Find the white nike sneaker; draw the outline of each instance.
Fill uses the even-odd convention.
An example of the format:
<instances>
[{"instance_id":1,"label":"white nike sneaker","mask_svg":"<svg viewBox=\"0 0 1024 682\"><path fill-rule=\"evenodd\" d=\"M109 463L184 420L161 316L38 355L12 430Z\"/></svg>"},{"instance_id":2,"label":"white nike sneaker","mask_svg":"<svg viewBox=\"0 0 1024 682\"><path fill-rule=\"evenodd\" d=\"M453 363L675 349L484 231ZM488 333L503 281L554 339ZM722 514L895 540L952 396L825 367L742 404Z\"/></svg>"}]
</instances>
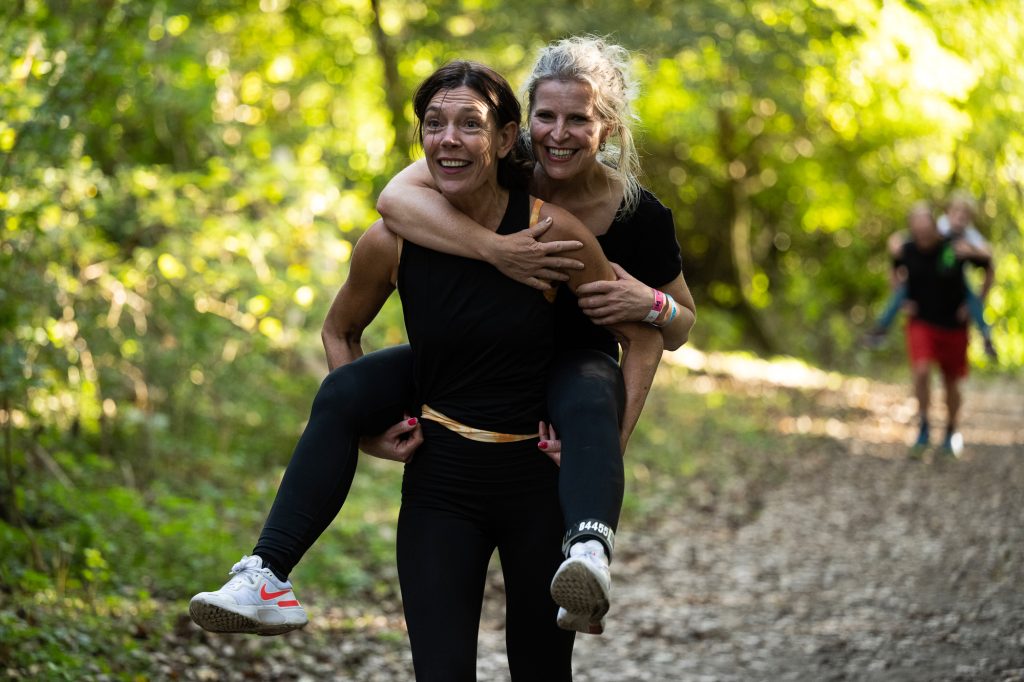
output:
<instances>
[{"instance_id":1,"label":"white nike sneaker","mask_svg":"<svg viewBox=\"0 0 1024 682\"><path fill-rule=\"evenodd\" d=\"M189 610L192 620L206 630L213 632L230 633L249 633L263 635L277 635L303 627L309 622L306 613L294 594L290 582L278 580L271 570L263 567L262 559L257 556L245 556L231 568L232 578L219 590L212 592L202 592L191 598Z\"/></svg>"},{"instance_id":2,"label":"white nike sneaker","mask_svg":"<svg viewBox=\"0 0 1024 682\"><path fill-rule=\"evenodd\" d=\"M565 629L591 634L601 634L604 628L603 619L610 606L611 580L609 562L602 544L595 539L571 545L568 558L561 564L552 581L551 596L561 608L557 618L558 625Z\"/></svg>"}]
</instances>

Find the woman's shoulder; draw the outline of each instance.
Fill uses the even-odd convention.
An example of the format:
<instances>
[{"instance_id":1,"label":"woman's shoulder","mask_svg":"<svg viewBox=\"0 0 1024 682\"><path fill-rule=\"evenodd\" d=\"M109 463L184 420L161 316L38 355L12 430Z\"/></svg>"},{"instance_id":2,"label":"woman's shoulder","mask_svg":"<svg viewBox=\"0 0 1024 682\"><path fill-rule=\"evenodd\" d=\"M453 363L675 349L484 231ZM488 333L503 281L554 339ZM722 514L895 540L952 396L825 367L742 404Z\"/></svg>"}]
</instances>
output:
<instances>
[{"instance_id":1,"label":"woman's shoulder","mask_svg":"<svg viewBox=\"0 0 1024 682\"><path fill-rule=\"evenodd\" d=\"M661 202L661 201L650 189L640 186L638 194L637 211L644 211L653 214L671 216L671 210Z\"/></svg>"},{"instance_id":2,"label":"woman's shoulder","mask_svg":"<svg viewBox=\"0 0 1024 682\"><path fill-rule=\"evenodd\" d=\"M674 223L671 209L665 206L655 194L645 187L640 187L636 204L629 213L620 212L615 222L627 227L631 230L638 227L650 229L668 229L674 231Z\"/></svg>"},{"instance_id":3,"label":"woman's shoulder","mask_svg":"<svg viewBox=\"0 0 1024 682\"><path fill-rule=\"evenodd\" d=\"M401 252L402 241L400 237L388 228L383 219L377 219L364 233L357 241L353 258L361 255L363 259L380 260L386 262L397 262Z\"/></svg>"}]
</instances>

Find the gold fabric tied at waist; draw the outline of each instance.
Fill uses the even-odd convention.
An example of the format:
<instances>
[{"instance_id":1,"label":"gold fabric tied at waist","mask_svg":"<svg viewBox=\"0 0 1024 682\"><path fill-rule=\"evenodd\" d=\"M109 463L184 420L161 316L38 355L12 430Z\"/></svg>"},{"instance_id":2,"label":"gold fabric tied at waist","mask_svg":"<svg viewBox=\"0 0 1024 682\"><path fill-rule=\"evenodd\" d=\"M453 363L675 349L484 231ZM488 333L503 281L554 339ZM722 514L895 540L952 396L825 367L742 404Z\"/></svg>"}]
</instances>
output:
<instances>
[{"instance_id":1,"label":"gold fabric tied at waist","mask_svg":"<svg viewBox=\"0 0 1024 682\"><path fill-rule=\"evenodd\" d=\"M538 433L525 435L500 433L480 429L463 424L431 408L427 405L422 405L421 419L430 420L440 424L449 430L458 433L468 439L479 442L496 443L518 442L538 438Z\"/></svg>"}]
</instances>

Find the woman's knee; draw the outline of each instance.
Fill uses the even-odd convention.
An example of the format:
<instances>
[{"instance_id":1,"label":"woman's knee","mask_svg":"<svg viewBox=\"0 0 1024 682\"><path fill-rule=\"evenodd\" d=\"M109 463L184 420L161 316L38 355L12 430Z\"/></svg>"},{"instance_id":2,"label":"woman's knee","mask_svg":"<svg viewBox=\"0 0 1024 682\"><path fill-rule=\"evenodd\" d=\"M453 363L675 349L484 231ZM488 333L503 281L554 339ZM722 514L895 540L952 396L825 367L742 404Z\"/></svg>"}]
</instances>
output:
<instances>
[{"instance_id":1,"label":"woman's knee","mask_svg":"<svg viewBox=\"0 0 1024 682\"><path fill-rule=\"evenodd\" d=\"M556 415L568 415L606 417L610 414L621 420L625 397L624 384L620 368L616 362L604 353L587 351L572 354L559 359L556 364L549 387L549 405L552 416L557 421Z\"/></svg>"},{"instance_id":2,"label":"woman's knee","mask_svg":"<svg viewBox=\"0 0 1024 682\"><path fill-rule=\"evenodd\" d=\"M338 420L363 419L381 412L392 412L411 402L412 381L411 353L408 346L400 346L370 353L331 371L321 384L313 403L313 412L326 411ZM402 418L400 413L394 419Z\"/></svg>"},{"instance_id":3,"label":"woman's knee","mask_svg":"<svg viewBox=\"0 0 1024 682\"><path fill-rule=\"evenodd\" d=\"M340 420L344 420L346 416L356 417L355 409L359 397L363 389L364 377L350 363L337 368L328 374L320 386L313 402L312 412L315 414L323 412L329 413Z\"/></svg>"}]
</instances>

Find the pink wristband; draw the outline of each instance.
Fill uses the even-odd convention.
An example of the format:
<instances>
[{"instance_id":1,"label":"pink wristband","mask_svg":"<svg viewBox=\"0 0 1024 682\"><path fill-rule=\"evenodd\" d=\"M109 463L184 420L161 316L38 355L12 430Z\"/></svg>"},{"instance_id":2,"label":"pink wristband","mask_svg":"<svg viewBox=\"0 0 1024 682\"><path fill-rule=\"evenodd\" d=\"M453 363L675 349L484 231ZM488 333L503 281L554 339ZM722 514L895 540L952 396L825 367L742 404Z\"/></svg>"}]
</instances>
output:
<instances>
[{"instance_id":1,"label":"pink wristband","mask_svg":"<svg viewBox=\"0 0 1024 682\"><path fill-rule=\"evenodd\" d=\"M656 319L652 324L657 327L662 328L666 326L674 320L677 315L678 311L677 305L674 299L668 294L666 294L666 309L670 311L665 319L659 323Z\"/></svg>"},{"instance_id":2,"label":"pink wristband","mask_svg":"<svg viewBox=\"0 0 1024 682\"><path fill-rule=\"evenodd\" d=\"M644 319L643 321L647 323L653 323L661 313L665 306L666 302L666 295L659 290L653 288L654 298L651 310Z\"/></svg>"}]
</instances>

